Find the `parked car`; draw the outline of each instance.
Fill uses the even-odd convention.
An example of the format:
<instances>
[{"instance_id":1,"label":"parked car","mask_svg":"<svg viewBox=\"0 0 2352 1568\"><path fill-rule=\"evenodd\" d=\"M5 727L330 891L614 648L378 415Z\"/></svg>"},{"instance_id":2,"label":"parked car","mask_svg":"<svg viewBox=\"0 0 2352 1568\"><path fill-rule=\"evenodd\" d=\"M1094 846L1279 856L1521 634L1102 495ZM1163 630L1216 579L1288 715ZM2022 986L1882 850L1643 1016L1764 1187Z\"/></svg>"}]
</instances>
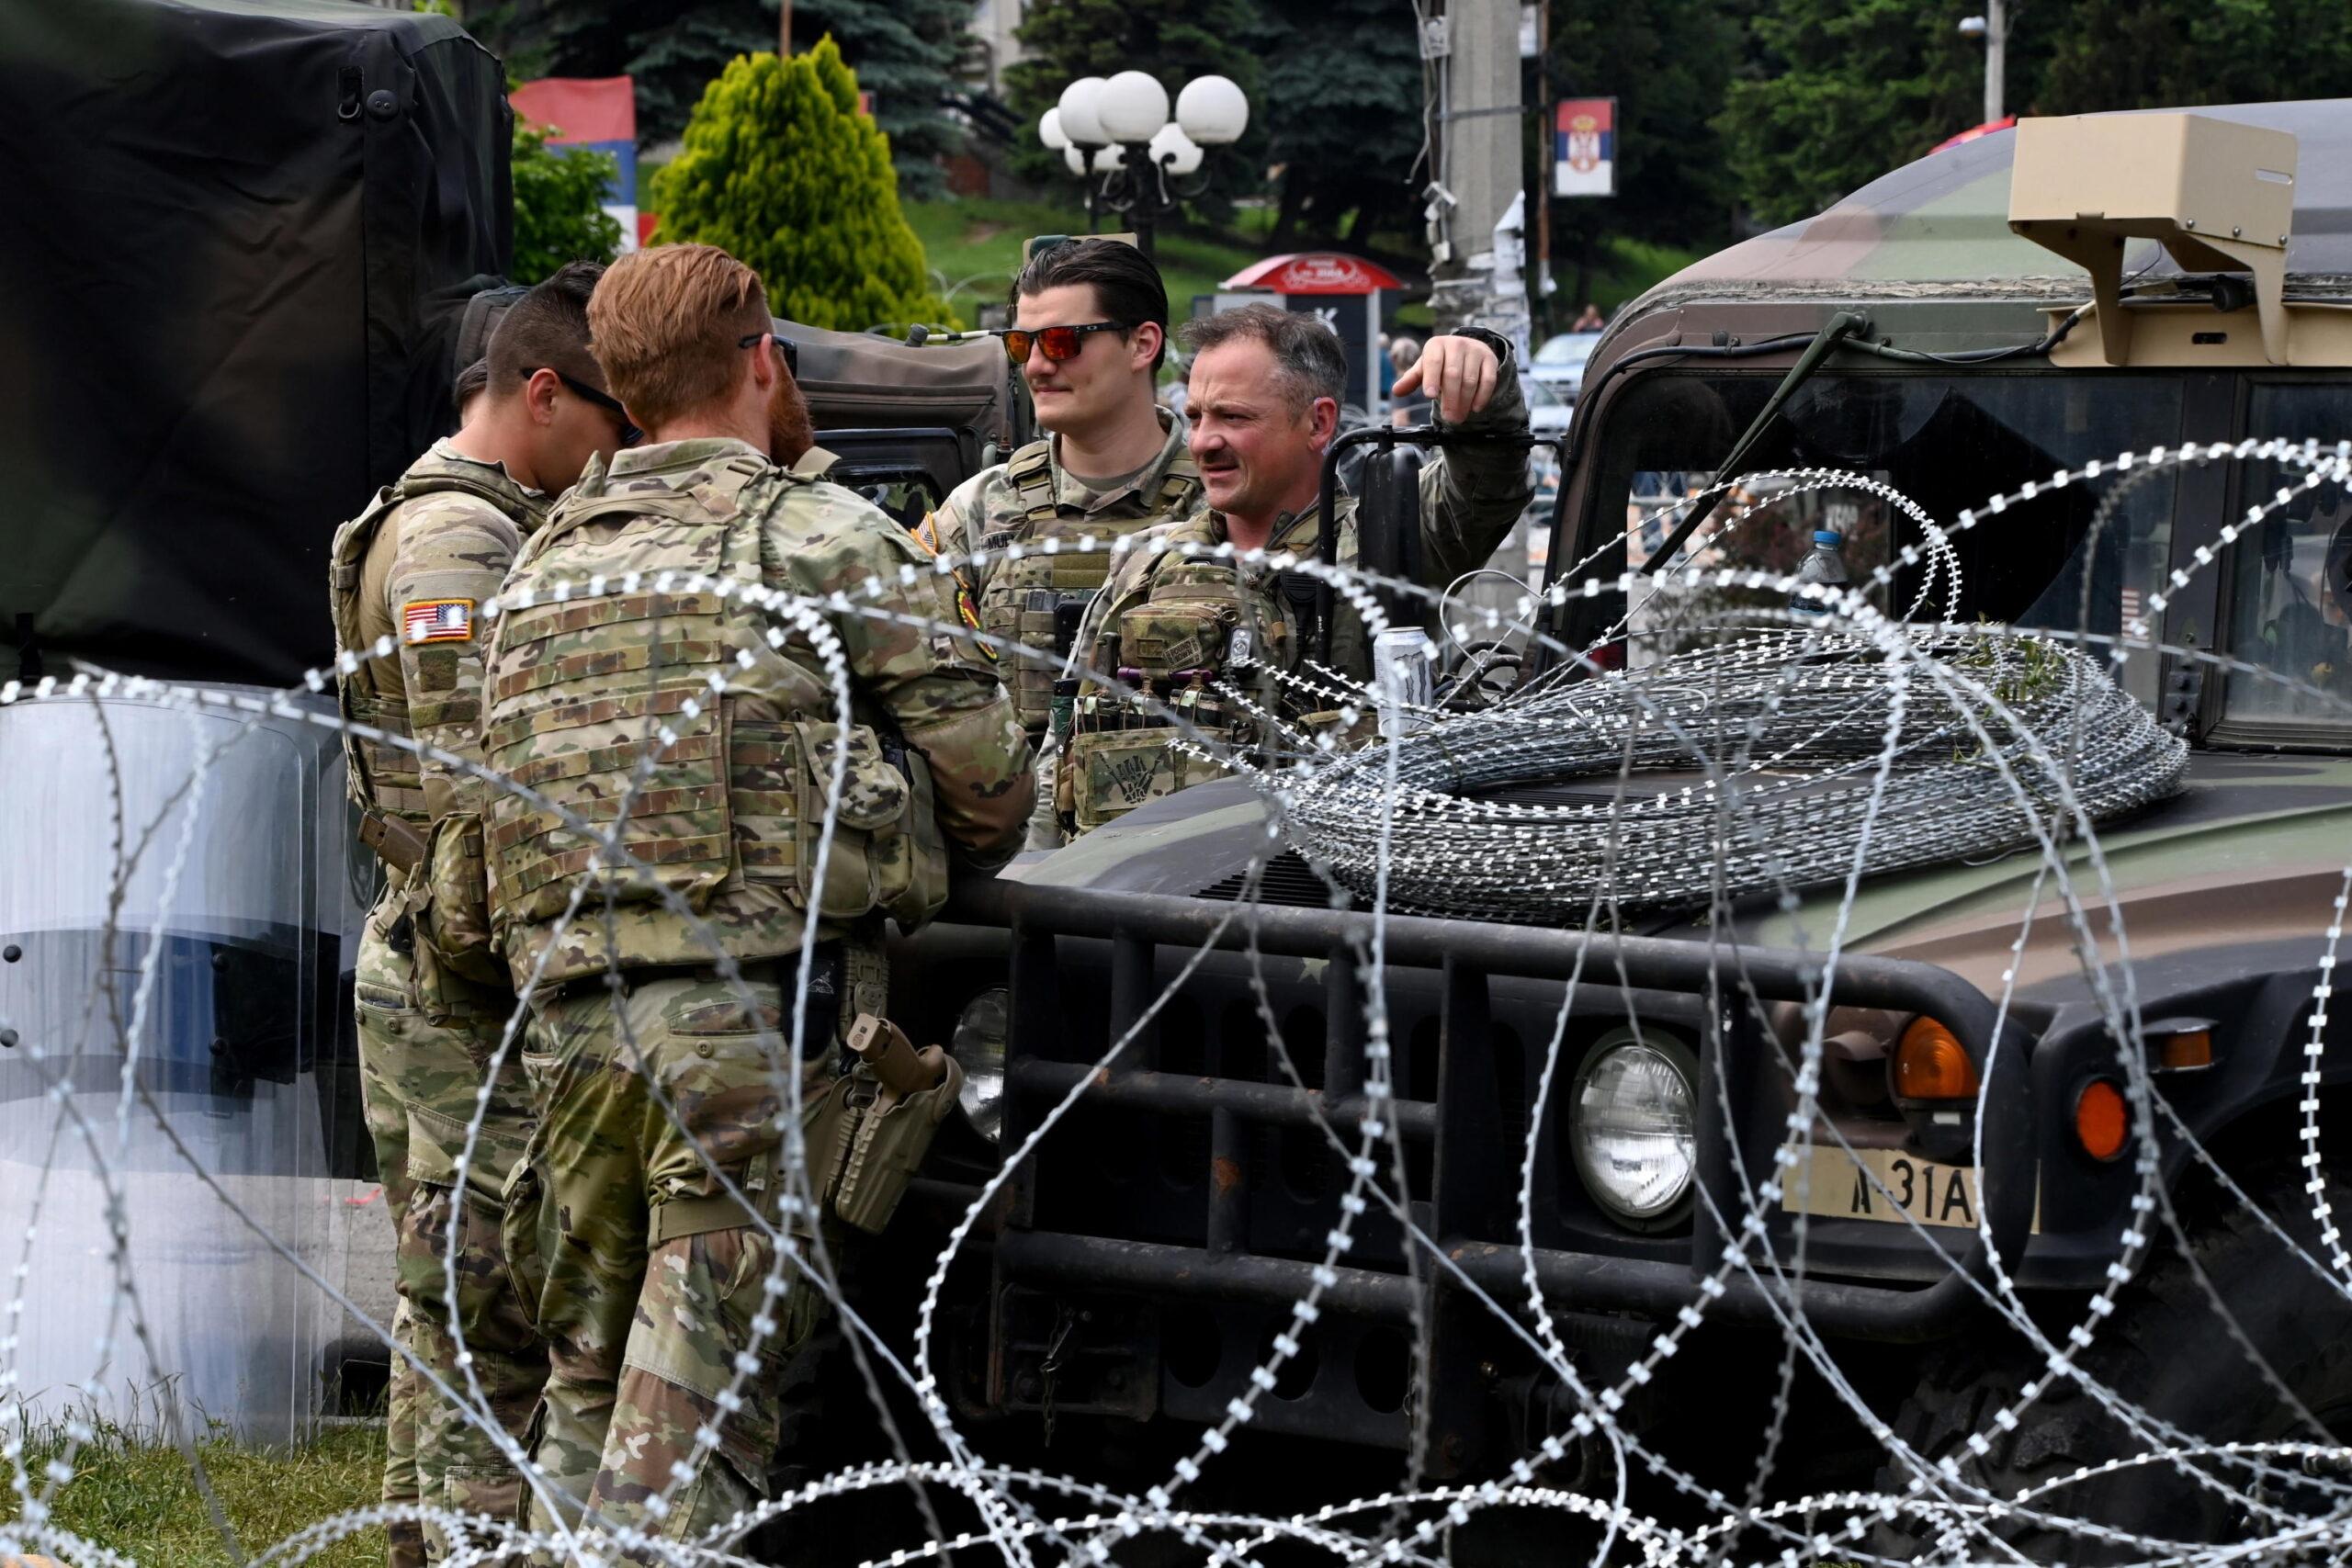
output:
<instances>
[{"instance_id":1,"label":"parked car","mask_svg":"<svg viewBox=\"0 0 2352 1568\"><path fill-rule=\"evenodd\" d=\"M1551 386L1572 403L1580 391L1585 365L1603 334L1598 331L1560 333L1547 339L1535 352L1529 368L1529 380Z\"/></svg>"},{"instance_id":2,"label":"parked car","mask_svg":"<svg viewBox=\"0 0 2352 1568\"><path fill-rule=\"evenodd\" d=\"M1527 402L1531 430L1540 434L1566 434L1571 422L1574 407L1574 393L1552 382L1530 377L1521 382Z\"/></svg>"}]
</instances>

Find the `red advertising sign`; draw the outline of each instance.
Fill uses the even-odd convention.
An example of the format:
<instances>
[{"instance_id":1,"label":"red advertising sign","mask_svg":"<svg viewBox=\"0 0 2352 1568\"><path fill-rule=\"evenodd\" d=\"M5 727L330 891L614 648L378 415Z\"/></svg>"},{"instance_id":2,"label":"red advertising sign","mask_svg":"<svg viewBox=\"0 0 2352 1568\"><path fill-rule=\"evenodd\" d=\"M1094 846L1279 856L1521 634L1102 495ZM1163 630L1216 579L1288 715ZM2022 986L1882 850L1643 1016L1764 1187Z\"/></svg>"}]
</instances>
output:
<instances>
[{"instance_id":1,"label":"red advertising sign","mask_svg":"<svg viewBox=\"0 0 2352 1568\"><path fill-rule=\"evenodd\" d=\"M1275 256L1256 263L1224 281L1224 288L1265 288L1283 295L1368 295L1377 290L1402 288L1401 279L1372 261L1339 253L1300 253Z\"/></svg>"}]
</instances>

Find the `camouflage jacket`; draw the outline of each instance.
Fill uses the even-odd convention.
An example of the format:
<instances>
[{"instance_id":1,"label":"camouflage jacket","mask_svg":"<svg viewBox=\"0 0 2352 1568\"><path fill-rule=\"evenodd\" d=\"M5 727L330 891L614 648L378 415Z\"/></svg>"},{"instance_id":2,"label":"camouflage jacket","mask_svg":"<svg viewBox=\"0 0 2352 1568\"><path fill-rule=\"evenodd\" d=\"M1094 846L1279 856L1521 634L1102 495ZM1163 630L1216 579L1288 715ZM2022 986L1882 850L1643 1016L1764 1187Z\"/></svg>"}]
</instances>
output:
<instances>
[{"instance_id":1,"label":"camouflage jacket","mask_svg":"<svg viewBox=\"0 0 2352 1568\"><path fill-rule=\"evenodd\" d=\"M339 651L362 655L357 670L338 680L339 701L346 717L477 761L482 660L474 625L481 604L495 594L523 539L544 521L549 498L514 481L501 465L477 462L438 440L361 514L338 529L331 552L331 610ZM358 805L398 816L422 831L462 806L479 809L479 784L447 764L346 734L349 788ZM386 636L396 644L388 655L372 651Z\"/></svg>"},{"instance_id":2,"label":"camouflage jacket","mask_svg":"<svg viewBox=\"0 0 2352 1568\"><path fill-rule=\"evenodd\" d=\"M1106 550L1033 555L1008 563L996 553L1013 541L1091 535L1106 547L1112 539L1190 514L1198 504L1202 483L1188 452L1183 424L1162 413L1167 436L1159 455L1129 482L1100 493L1059 466L1057 437L1042 438L1017 450L1007 462L966 480L926 524L925 543L967 558L985 549L989 558L958 570L970 621L1001 643L989 646L1002 669L1023 725L1035 738L1046 725L1052 686L1066 650L1057 645L1057 615L1065 636L1109 572Z\"/></svg>"},{"instance_id":3,"label":"camouflage jacket","mask_svg":"<svg viewBox=\"0 0 2352 1568\"><path fill-rule=\"evenodd\" d=\"M1141 539L1119 560L1087 621L1080 645L1083 667L1146 685L1200 730L1227 748L1249 749L1265 740L1251 707L1295 721L1335 705L1312 670L1317 580L1306 573L1200 555L1230 539L1225 515L1205 510ZM1063 816L1080 830L1218 771L1168 747L1164 718L1104 694L1080 696L1057 787ZM1421 527L1419 582L1438 591L1487 561L1523 512L1532 494L1525 448L1501 443L1449 446L1421 469L1419 483ZM1329 670L1350 683L1370 681L1372 656L1363 623L1344 599L1335 595ZM1498 387L1487 408L1460 426L1464 432L1525 433L1526 407L1505 346ZM1322 522L1312 507L1277 519L1268 551L1320 559ZM1360 559L1355 498L1342 494L1336 505L1335 563L1352 568ZM1221 684L1244 694L1240 704L1216 694Z\"/></svg>"},{"instance_id":4,"label":"camouflage jacket","mask_svg":"<svg viewBox=\"0 0 2352 1568\"><path fill-rule=\"evenodd\" d=\"M1029 751L1001 684L958 620L953 588L905 531L847 490L781 468L741 441L699 438L621 451L607 470L593 464L515 562L489 656L485 749L490 764L542 798L501 792L490 811L491 906L518 987L551 941L542 983L626 966L708 964L717 946L741 959L794 953L811 917L826 936L874 931L882 913L916 925L944 899L947 851L979 865L1001 863L1019 849L1034 793ZM820 646L837 639L852 705L843 727ZM831 840L822 833L836 766L844 772ZM598 841L614 825L634 867L616 861ZM789 608L818 611L827 636L794 625ZM760 589L790 596L785 612L747 602ZM583 880L588 895L568 922L562 913ZM682 897L702 931L662 899ZM592 838L550 807L584 820Z\"/></svg>"},{"instance_id":5,"label":"camouflage jacket","mask_svg":"<svg viewBox=\"0 0 2352 1568\"><path fill-rule=\"evenodd\" d=\"M548 498L514 481L502 466L469 459L445 439L429 449L364 513L339 529L331 551L331 609L339 651L362 655L356 669L338 676L339 705L346 719L424 743L448 755L479 762L482 677L479 610L496 592L523 538L543 523ZM483 782L439 756L421 754L345 730L348 788L363 812L363 833L391 869L387 896L404 900L415 930L458 974L473 982L496 981L502 972L490 948L480 823L486 795ZM373 651L388 637L391 652Z\"/></svg>"}]
</instances>

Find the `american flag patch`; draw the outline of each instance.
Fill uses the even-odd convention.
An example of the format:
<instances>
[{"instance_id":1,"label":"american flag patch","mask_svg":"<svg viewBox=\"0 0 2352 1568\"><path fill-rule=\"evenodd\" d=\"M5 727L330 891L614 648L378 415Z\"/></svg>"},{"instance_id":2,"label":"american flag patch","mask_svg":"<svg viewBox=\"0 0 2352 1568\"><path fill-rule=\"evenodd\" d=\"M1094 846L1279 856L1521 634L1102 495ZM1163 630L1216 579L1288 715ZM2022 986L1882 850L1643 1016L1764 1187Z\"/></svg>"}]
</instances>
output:
<instances>
[{"instance_id":1,"label":"american flag patch","mask_svg":"<svg viewBox=\"0 0 2352 1568\"><path fill-rule=\"evenodd\" d=\"M470 641L473 601L469 599L446 599L405 603L402 613L403 638L408 645Z\"/></svg>"}]
</instances>

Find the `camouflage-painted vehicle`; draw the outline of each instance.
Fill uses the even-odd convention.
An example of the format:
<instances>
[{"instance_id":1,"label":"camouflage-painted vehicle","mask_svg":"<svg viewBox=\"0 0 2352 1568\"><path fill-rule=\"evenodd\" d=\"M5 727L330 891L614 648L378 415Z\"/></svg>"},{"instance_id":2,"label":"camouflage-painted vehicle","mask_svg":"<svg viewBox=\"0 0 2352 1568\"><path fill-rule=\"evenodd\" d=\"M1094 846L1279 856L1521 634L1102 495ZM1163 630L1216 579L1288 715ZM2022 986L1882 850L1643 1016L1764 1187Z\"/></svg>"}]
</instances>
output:
<instances>
[{"instance_id":1,"label":"camouflage-painted vehicle","mask_svg":"<svg viewBox=\"0 0 2352 1568\"><path fill-rule=\"evenodd\" d=\"M2134 1164L2110 1117L2121 1067L2048 888L2021 952L2012 952L2041 862L2034 855L1865 879L1847 926L1822 1111L1882 1179L1873 1186L1836 1149L1817 1158L1797 1302L1855 1383L1908 1443L2002 1495L2146 1446L2063 1378L1973 1453L1965 1444L2047 1359L1986 1308L1980 1212L2023 1296L2063 1339L2140 1225L2154 1241L2078 1366L2132 1404L2199 1439L2318 1439L2352 1431L2352 1311L2329 1269L2306 1185L2344 1205L2343 1165L2299 1139L2307 1065L2325 1130L2342 1116L2352 1047L2312 1001L2352 826L2352 721L2320 696L2188 658L2139 654L2119 679L2194 747L2186 792L2100 835L2125 926L2156 1095L2316 1268L2269 1235L2163 1125L2164 1190L2190 1244L2132 1207ZM1706 484L1808 350L1828 348L1745 454L1743 471L1831 468L1871 474L1942 518L2098 458L2245 436L2352 434L2352 346L2329 314L2352 298L2352 244L2341 231L2352 105L2314 103L2199 110L2181 190L2154 196L2094 157L2058 160L2132 189L2067 207L2052 243L2112 245L2125 285L2091 310L2084 271L2010 227L2015 131L1984 136L1893 172L1819 217L1741 243L1668 281L1620 312L1588 368L1550 559L1623 571L1671 546L1657 499ZM1014 1147L1125 1032L1137 1037L1024 1165L996 1213L986 1292L972 1292L956 1392L973 1417L1216 1424L1316 1278L1347 1173L1321 1122L1350 1127L1363 1110L1363 912L1342 910L1291 852L1261 866L1257 919L1235 922L1196 972L1178 976L1266 856L1263 810L1243 784L1220 782L1159 802L1016 872L971 919L1012 923L1009 990L1010 1045L1001 1065L959 1041L1001 1147ZM1314 1332L1257 1408L1257 1429L1417 1452L1432 1476L1486 1475L1558 1434L1568 1447L1551 1474L1601 1473L1571 1398L1478 1300L1525 1303L1517 1235L1520 1152L1532 1117L1545 1128L1534 1169L1534 1270L1589 1387L1614 1386L1701 1292L1725 1243L1690 1201L1636 1213L1571 1156L1608 1055L1641 1046L1678 1074L1690 1179L1737 1214L1737 1170L1760 1182L1787 1133L1790 1013L1724 1005L1704 926L1668 912L1611 938L1464 920L1389 919L1385 976L1413 1218L1459 1269L1408 1269L1396 1223L1375 1207L1325 1288ZM2283 483L2278 464L2188 466L2132 485L2078 485L1954 536L1965 582L1959 617L2071 632L2115 637L2183 566L2154 634L2352 697L2352 512L2324 485L2224 549L2219 531ZM1711 1330L1635 1391L1621 1418L1644 1433L1708 1426L1735 1371L1779 1365L1778 1298L1736 1270L1709 1319L1772 1331ZM1915 525L1871 495L1828 491L1733 536L1712 559L1789 570L1813 526L1841 525L1857 580L1913 541ZM2184 1539L2227 1537L2237 1522L2214 1494L2160 1461L2070 1488L2053 1506ZM1736 922L1747 980L1771 1002L1802 996L1838 898L1830 891L1789 914L1763 899ZM1894 1066L1913 1050L1984 1064L2005 969L2021 970L2001 1070L1983 1096L1984 1169L1969 1165L1977 1096L1898 1094ZM932 931L908 1025L954 1035L956 985L986 985L993 957L955 924ZM2291 241L2202 251L2183 200L2256 201L2284 175L2298 220ZM1534 1079L1571 969L1621 964L1644 1022L1637 1041L1612 985L1577 991L1559 1093L1537 1104ZM1626 613L1622 595L1561 605L1550 633L1582 649ZM2293 132L2301 168L2230 164L2240 125ZM1617 785L1606 777L1548 791L1609 809ZM1856 1427L1849 1455L1865 1483L1883 1451ZM2290 1474L2264 1482L2271 1506L2305 1507ZM2251 1344L2235 1344L2199 1284L2210 1281ZM1786 1263L1796 1215L1778 1212L1769 1243ZM1829 1438L1792 1437L1792 1470ZM1706 1113L1723 1084L1737 1124Z\"/></svg>"}]
</instances>

